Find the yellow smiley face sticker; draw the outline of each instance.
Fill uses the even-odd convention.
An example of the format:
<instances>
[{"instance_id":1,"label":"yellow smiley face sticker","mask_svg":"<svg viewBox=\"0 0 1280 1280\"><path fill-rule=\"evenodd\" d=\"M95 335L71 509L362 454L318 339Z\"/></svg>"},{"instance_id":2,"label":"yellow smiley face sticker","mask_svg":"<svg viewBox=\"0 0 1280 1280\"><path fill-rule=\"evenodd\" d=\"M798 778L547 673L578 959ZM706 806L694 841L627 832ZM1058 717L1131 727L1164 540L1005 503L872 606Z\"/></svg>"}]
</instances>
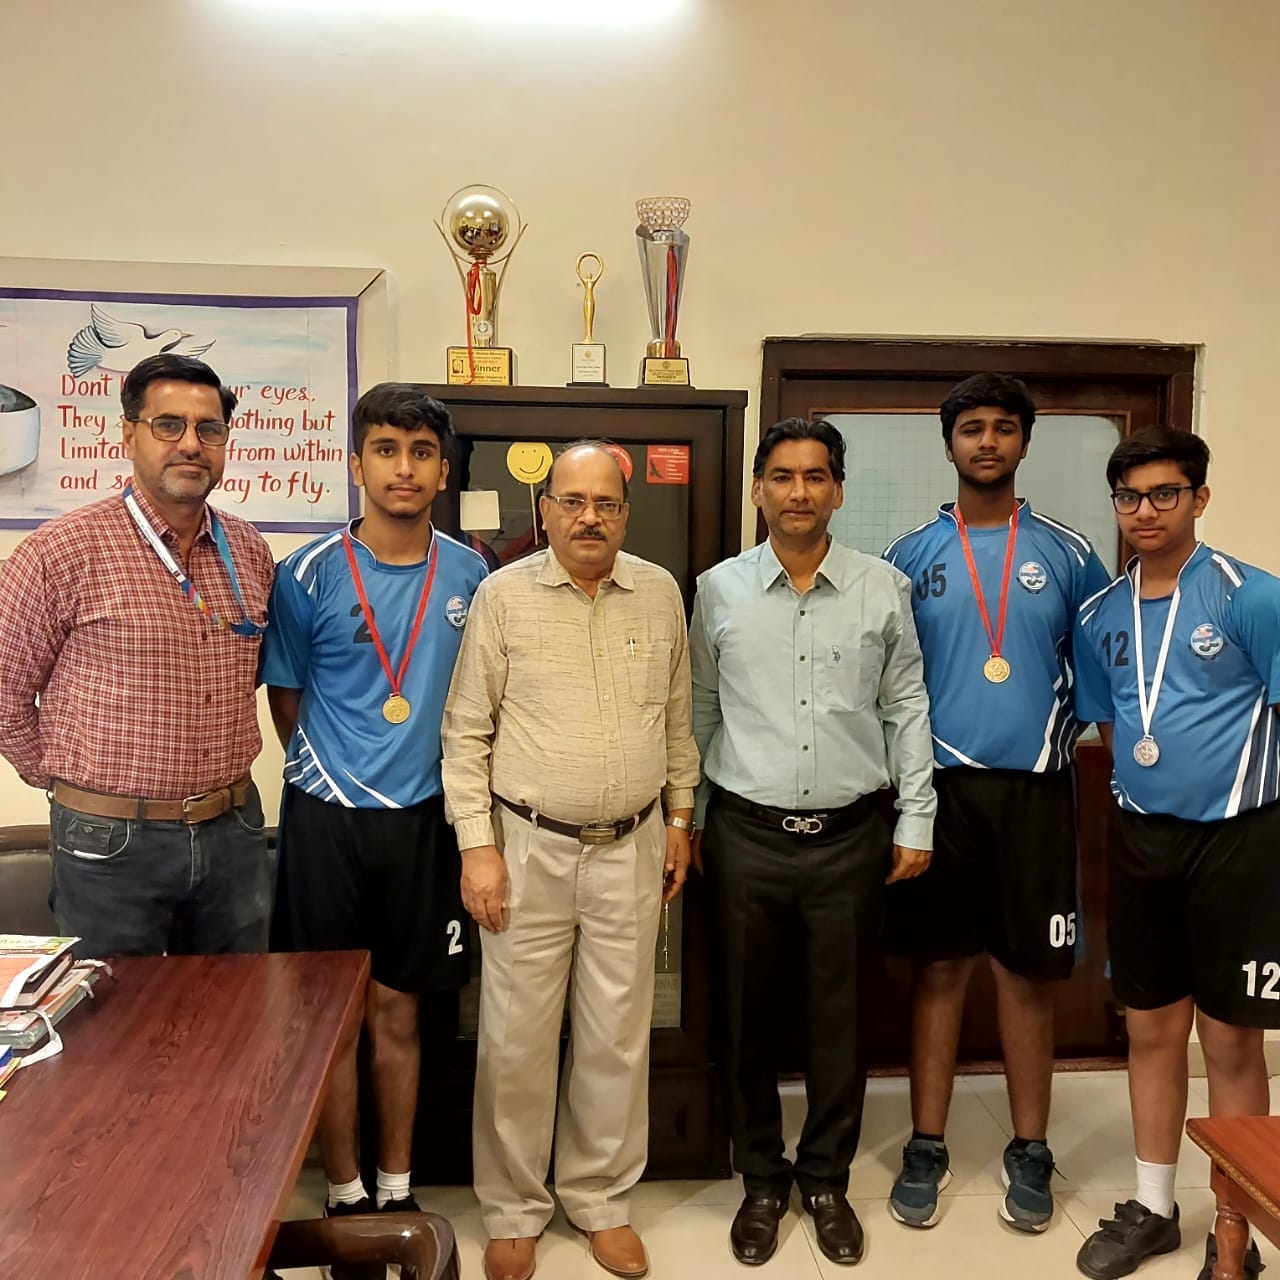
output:
<instances>
[{"instance_id":1,"label":"yellow smiley face sticker","mask_svg":"<svg viewBox=\"0 0 1280 1280\"><path fill-rule=\"evenodd\" d=\"M506 460L509 472L517 481L527 484L537 484L545 479L551 468L553 460L551 448L545 443L521 442L512 445L508 450Z\"/></svg>"}]
</instances>

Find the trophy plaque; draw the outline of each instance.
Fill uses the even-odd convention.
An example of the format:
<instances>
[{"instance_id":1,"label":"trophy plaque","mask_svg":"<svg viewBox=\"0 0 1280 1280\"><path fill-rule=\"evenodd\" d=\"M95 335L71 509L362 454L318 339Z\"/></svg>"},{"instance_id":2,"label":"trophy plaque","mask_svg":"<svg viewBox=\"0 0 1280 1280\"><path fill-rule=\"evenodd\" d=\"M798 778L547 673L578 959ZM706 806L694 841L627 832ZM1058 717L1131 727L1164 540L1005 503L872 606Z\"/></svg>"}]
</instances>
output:
<instances>
[{"instance_id":1,"label":"trophy plaque","mask_svg":"<svg viewBox=\"0 0 1280 1280\"><path fill-rule=\"evenodd\" d=\"M636 206L639 223L636 234L652 334L640 371L640 385L690 385L688 360L681 355L676 333L689 241L688 235L681 229L690 212L692 202L679 196L640 199Z\"/></svg>"},{"instance_id":2,"label":"trophy plaque","mask_svg":"<svg viewBox=\"0 0 1280 1280\"><path fill-rule=\"evenodd\" d=\"M502 190L482 184L462 188L449 198L436 225L453 258L463 288L467 321L467 345L447 348L447 380L448 384L513 385L515 366L513 350L498 345L498 303L507 264L526 228L513 201Z\"/></svg>"},{"instance_id":3,"label":"trophy plaque","mask_svg":"<svg viewBox=\"0 0 1280 1280\"><path fill-rule=\"evenodd\" d=\"M594 289L604 272L603 260L595 253L583 253L576 262L576 273L584 289L583 311L585 336L582 342L571 344L571 385L589 385L606 386L606 346L593 340L593 329L596 305Z\"/></svg>"}]
</instances>

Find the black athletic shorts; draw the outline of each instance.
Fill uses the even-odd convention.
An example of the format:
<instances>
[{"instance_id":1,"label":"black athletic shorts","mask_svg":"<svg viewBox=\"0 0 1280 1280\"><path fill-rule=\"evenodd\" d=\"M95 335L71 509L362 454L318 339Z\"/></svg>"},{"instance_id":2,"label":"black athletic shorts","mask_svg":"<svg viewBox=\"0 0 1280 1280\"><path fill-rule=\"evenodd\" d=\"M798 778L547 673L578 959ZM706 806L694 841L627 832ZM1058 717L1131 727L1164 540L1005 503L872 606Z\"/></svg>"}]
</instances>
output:
<instances>
[{"instance_id":1,"label":"black athletic shorts","mask_svg":"<svg viewBox=\"0 0 1280 1280\"><path fill-rule=\"evenodd\" d=\"M1280 802L1214 822L1196 822L1170 816L1119 811L1120 842L1111 850L1108 930L1113 989L1120 1002L1135 1009L1158 1009L1190 996L1209 1016L1236 1026L1280 1028Z\"/></svg>"},{"instance_id":2,"label":"black athletic shorts","mask_svg":"<svg viewBox=\"0 0 1280 1280\"><path fill-rule=\"evenodd\" d=\"M924 962L963 958L988 952L1010 971L1033 980L1064 979L1071 974L1079 931L1074 776L1070 768L1051 773L955 767L935 770L934 783L938 798L932 863L922 876L890 885L886 894L886 950Z\"/></svg>"},{"instance_id":3,"label":"black athletic shorts","mask_svg":"<svg viewBox=\"0 0 1280 1280\"><path fill-rule=\"evenodd\" d=\"M465 985L469 977L469 919L460 902L460 858L453 829L445 820L442 796L405 809L351 808L313 798L293 785L286 785L281 825L277 895L271 942L277 950L369 950L373 980L400 992L414 993Z\"/></svg>"}]
</instances>

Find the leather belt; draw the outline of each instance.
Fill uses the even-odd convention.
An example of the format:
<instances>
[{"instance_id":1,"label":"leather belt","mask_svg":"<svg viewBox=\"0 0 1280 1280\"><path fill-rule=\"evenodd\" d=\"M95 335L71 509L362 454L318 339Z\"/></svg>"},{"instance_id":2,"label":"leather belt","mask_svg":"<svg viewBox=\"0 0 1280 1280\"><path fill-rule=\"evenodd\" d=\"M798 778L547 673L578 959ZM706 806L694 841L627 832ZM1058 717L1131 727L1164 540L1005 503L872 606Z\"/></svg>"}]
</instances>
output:
<instances>
[{"instance_id":1,"label":"leather belt","mask_svg":"<svg viewBox=\"0 0 1280 1280\"><path fill-rule=\"evenodd\" d=\"M793 811L757 803L721 788L715 793L716 799L728 809L745 814L766 825L780 829L789 835L800 836L812 836L824 832L831 834L856 823L872 808L872 796L865 796L847 805L828 810Z\"/></svg>"},{"instance_id":2,"label":"leather belt","mask_svg":"<svg viewBox=\"0 0 1280 1280\"><path fill-rule=\"evenodd\" d=\"M657 803L657 798L649 802L643 809L633 816L615 821L595 821L584 824L563 822L535 812L528 806L515 803L495 793L495 798L506 808L539 829L543 828L579 841L584 845L601 845L621 839L636 829L653 811Z\"/></svg>"},{"instance_id":3,"label":"leather belt","mask_svg":"<svg viewBox=\"0 0 1280 1280\"><path fill-rule=\"evenodd\" d=\"M124 820L181 822L193 825L211 820L245 804L252 783L251 776L247 774L231 784L202 794L175 800L150 800L84 790L62 781L54 781L52 798L65 807L93 816Z\"/></svg>"}]
</instances>

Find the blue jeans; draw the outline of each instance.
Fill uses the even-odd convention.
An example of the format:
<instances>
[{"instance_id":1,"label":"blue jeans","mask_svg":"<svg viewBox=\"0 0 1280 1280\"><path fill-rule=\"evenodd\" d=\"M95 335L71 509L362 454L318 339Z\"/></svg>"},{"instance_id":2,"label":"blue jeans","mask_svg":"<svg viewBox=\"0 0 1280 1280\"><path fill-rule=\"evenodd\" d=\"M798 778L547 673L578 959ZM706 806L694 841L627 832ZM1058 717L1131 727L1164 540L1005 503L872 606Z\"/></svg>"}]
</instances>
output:
<instances>
[{"instance_id":1,"label":"blue jeans","mask_svg":"<svg viewBox=\"0 0 1280 1280\"><path fill-rule=\"evenodd\" d=\"M268 850L262 806L256 786L251 786L244 806L199 824L114 819L85 814L51 802L53 876L50 900L60 933L82 938L76 954L86 957L267 951L274 868Z\"/></svg>"}]
</instances>

